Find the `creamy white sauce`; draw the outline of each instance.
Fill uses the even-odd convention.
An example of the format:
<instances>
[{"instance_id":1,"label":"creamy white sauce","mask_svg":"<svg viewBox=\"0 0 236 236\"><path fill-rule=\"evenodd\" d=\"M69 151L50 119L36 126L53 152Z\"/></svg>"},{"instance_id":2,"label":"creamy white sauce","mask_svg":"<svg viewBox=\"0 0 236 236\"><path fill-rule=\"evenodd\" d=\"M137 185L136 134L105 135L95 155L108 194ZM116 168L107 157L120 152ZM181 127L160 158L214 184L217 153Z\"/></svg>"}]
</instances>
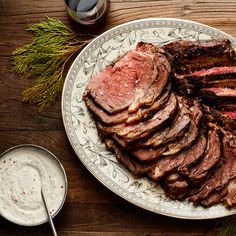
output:
<instances>
[{"instance_id":1,"label":"creamy white sauce","mask_svg":"<svg viewBox=\"0 0 236 236\"><path fill-rule=\"evenodd\" d=\"M21 225L37 225L47 220L47 217L41 195L41 187L42 189L52 215L55 214L63 202L66 192L66 186L64 173L59 164L49 153L36 147L28 146L22 146L5 153L0 159L0 214L7 219Z\"/></svg>"}]
</instances>

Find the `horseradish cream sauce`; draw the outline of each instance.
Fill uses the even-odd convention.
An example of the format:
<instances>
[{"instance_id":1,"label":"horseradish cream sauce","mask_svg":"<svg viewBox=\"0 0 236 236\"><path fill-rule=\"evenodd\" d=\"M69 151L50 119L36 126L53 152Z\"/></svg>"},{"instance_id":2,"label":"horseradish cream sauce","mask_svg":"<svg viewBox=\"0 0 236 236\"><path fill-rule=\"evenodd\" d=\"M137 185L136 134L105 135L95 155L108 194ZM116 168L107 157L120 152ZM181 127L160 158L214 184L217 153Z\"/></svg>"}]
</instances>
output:
<instances>
[{"instance_id":1,"label":"horseradish cream sauce","mask_svg":"<svg viewBox=\"0 0 236 236\"><path fill-rule=\"evenodd\" d=\"M47 217L43 203L41 193L41 189L42 189L52 215L54 215L60 208L64 201L66 193L66 177L60 165L52 155L43 149L36 146L19 146L5 153L0 159L0 214L7 219L15 223L22 225L35 225L40 224L46 221Z\"/></svg>"}]
</instances>

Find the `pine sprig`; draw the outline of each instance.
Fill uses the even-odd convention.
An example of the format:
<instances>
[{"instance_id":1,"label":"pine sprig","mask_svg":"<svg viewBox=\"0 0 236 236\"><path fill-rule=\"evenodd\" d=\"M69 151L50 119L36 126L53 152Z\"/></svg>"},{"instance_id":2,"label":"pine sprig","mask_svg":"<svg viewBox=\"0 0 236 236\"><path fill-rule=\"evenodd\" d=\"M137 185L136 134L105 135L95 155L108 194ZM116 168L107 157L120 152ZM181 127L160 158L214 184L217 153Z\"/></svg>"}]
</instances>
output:
<instances>
[{"instance_id":1,"label":"pine sprig","mask_svg":"<svg viewBox=\"0 0 236 236\"><path fill-rule=\"evenodd\" d=\"M48 19L37 24L28 26L27 31L31 32L34 36L31 43L16 49L13 53L13 72L25 75L36 80L35 84L31 87L22 92L23 101L32 104L36 104L40 112L45 110L54 104L55 100L62 90L64 79L63 74L66 64L71 56L80 51L82 47L86 45L91 40L79 40L79 35L75 33L60 21L52 18L46 18Z\"/></svg>"},{"instance_id":2,"label":"pine sprig","mask_svg":"<svg viewBox=\"0 0 236 236\"><path fill-rule=\"evenodd\" d=\"M236 220L235 216L230 216L232 217L229 217L225 219L220 222L220 225L217 236L235 236L236 234Z\"/></svg>"}]
</instances>

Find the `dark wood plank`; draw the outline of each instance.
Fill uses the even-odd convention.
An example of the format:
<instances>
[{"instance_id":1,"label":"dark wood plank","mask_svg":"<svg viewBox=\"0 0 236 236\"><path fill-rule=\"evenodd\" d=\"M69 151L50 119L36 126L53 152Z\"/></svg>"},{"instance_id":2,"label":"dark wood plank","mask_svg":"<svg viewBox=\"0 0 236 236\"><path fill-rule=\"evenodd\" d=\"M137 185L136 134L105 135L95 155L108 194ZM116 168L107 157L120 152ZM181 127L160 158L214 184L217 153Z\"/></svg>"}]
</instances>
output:
<instances>
[{"instance_id":1,"label":"dark wood plank","mask_svg":"<svg viewBox=\"0 0 236 236\"><path fill-rule=\"evenodd\" d=\"M202 222L198 221L194 221L178 220L149 212L128 204L118 204L114 203L110 204L99 204L69 203L67 202L63 209L55 219L55 224L59 232L67 231L90 232L132 232L134 236L136 232L143 232L164 233L167 235L178 235L176 232L182 233L182 235L187 235L192 234L199 235L203 234L208 235L212 235L210 231L215 225L215 221ZM46 225L35 227L38 229L30 228L26 229L23 235L32 235L35 231L39 231L42 233L48 230ZM0 234L3 235L9 231L1 227L6 225L10 226L9 222L2 220L0 223ZM11 229L12 235L23 227L17 226L11 226Z\"/></svg>"},{"instance_id":2,"label":"dark wood plank","mask_svg":"<svg viewBox=\"0 0 236 236\"><path fill-rule=\"evenodd\" d=\"M29 143L40 145L50 150L59 158L66 170L69 182L69 189L66 203L59 215L55 219L55 223L60 235L69 236L82 235L89 236L93 235L98 236L132 235L169 236L196 236L204 235L208 236L215 235L214 231L216 223L220 220L194 221L174 219L149 212L130 204L110 191L91 175L79 160L71 147L64 130L61 114L60 97L54 107L43 113L38 113L36 107L21 103L21 91L32 85L33 81L22 76L16 75L11 72L11 54L14 49L26 43L30 42L32 35L24 30L27 25L44 20L47 16L59 19L76 31L82 33L98 34L117 25L133 20L149 17L173 17L197 21L215 27L236 37L236 1L228 0L221 0L217 1L209 0L205 1L171 0L166 1L162 0L158 1L152 0L148 1L142 0L111 0L111 8L106 20L96 27L83 27L72 21L65 12L64 0L50 0L46 1L30 0L5 0L0 2L0 91L0 153L15 145ZM20 227L0 218L0 236L14 235L39 236L51 234L48 223L37 227Z\"/></svg>"}]
</instances>

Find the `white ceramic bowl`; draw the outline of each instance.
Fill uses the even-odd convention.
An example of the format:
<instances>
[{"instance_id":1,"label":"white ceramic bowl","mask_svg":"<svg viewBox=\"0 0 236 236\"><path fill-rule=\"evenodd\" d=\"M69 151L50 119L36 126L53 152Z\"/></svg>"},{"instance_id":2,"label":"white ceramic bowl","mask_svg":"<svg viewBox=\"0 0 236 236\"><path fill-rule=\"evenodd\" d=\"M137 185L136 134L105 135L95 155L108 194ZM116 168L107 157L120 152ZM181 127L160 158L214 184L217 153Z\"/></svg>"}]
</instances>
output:
<instances>
[{"instance_id":1,"label":"white ceramic bowl","mask_svg":"<svg viewBox=\"0 0 236 236\"><path fill-rule=\"evenodd\" d=\"M19 225L28 226L34 226L42 224L48 221L44 205L43 204L41 193L41 188L43 189L44 195L49 206L52 217L55 217L61 209L65 201L68 189L68 184L65 171L62 165L55 155L43 147L31 144L20 145L15 146L7 150L0 155L0 215L10 221Z\"/></svg>"}]
</instances>

